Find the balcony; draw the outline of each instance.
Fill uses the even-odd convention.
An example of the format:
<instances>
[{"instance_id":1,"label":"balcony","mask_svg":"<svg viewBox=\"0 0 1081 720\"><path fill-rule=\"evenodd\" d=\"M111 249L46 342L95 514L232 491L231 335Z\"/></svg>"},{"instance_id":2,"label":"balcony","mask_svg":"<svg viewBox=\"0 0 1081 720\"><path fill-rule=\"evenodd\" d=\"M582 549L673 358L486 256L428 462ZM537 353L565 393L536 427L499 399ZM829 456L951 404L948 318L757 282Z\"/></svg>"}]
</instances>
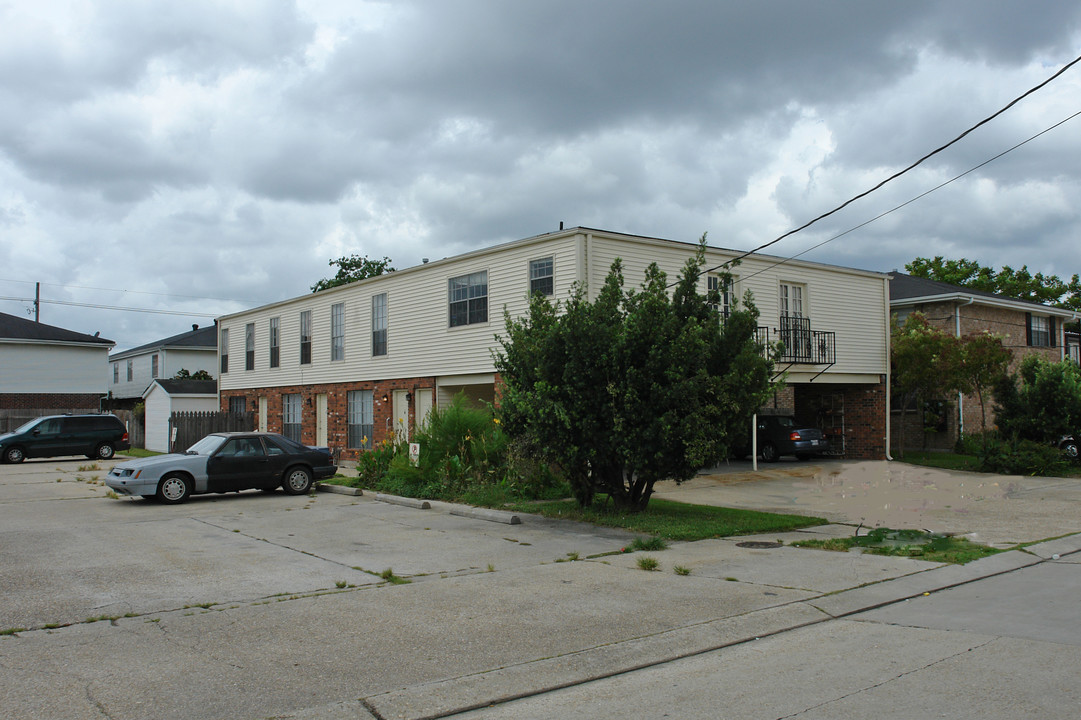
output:
<instances>
[{"instance_id":1,"label":"balcony","mask_svg":"<svg viewBox=\"0 0 1081 720\"><path fill-rule=\"evenodd\" d=\"M810 318L797 316L781 316L776 338L782 345L781 355L777 359L778 363L800 364L831 365L836 362L836 341L835 332L810 330ZM759 327L758 332L758 340L769 343L769 328Z\"/></svg>"}]
</instances>

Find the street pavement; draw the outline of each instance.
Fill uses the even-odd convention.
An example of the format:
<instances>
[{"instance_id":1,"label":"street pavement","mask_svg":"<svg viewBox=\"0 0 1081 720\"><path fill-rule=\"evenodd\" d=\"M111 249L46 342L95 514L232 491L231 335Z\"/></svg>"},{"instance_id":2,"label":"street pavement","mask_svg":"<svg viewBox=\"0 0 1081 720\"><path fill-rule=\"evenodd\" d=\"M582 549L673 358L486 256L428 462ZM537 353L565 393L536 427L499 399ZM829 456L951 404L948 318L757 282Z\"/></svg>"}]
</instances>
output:
<instances>
[{"instance_id":1,"label":"street pavement","mask_svg":"<svg viewBox=\"0 0 1081 720\"><path fill-rule=\"evenodd\" d=\"M99 482L110 464L54 459L0 467L0 707L9 718L256 718L613 717L1076 717L1081 701L1077 669L1081 655L1079 537L1078 507L1071 485L1050 478L1039 490L1016 485L1005 507L1027 517L1030 503L1040 507L1054 531L1025 541L1068 535L959 567L908 559L799 549L788 543L806 537L852 534L876 503L861 494L850 510L820 489L822 476L861 482L867 466L832 462L824 472L778 466L787 476L726 482L711 475L660 494L721 504L728 494L745 507L758 484L762 508L809 511L786 499L819 496L833 523L796 533L678 543L656 553L658 572L639 570L640 553L619 553L633 535L528 515L475 517L453 514L462 508L436 502L429 510L328 492L299 497L255 492L197 497L182 507L111 497ZM1002 535L1007 511L957 513L958 531ZM935 487L957 478L932 474Z\"/></svg>"}]
</instances>

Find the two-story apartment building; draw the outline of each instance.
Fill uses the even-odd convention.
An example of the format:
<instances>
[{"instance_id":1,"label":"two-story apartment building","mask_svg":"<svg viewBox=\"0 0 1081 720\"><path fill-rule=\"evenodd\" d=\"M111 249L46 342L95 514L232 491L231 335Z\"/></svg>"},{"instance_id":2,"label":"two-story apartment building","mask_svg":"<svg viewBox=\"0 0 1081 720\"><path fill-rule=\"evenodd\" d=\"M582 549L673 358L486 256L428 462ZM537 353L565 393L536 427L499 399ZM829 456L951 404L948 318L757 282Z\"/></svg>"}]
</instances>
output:
<instances>
[{"instance_id":1,"label":"two-story apartment building","mask_svg":"<svg viewBox=\"0 0 1081 720\"><path fill-rule=\"evenodd\" d=\"M132 406L141 400L144 394L155 379L172 379L180 369L186 369L192 374L204 369L212 377L217 377L217 332L215 326L201 327L192 324L192 330L110 355L108 371L108 390L115 407Z\"/></svg>"},{"instance_id":2,"label":"two-story apartment building","mask_svg":"<svg viewBox=\"0 0 1081 720\"><path fill-rule=\"evenodd\" d=\"M1002 338L1004 345L1013 355L1010 370L1014 371L1022 358L1033 354L1055 363L1072 355L1063 325L1078 319L1078 313L1031 302L1017 300L989 293L893 271L890 275L890 304L894 314L901 323L913 312L921 312L931 324L957 337L989 332ZM924 437L926 426L920 413L914 413L905 422L906 445L918 447L953 448L960 434L982 432L984 428L981 407L976 396L958 395L946 408L937 430ZM986 400L987 428L994 428L993 402ZM899 423L894 422L894 430L899 431ZM900 407L894 407L895 413L900 413Z\"/></svg>"},{"instance_id":3,"label":"two-story apartment building","mask_svg":"<svg viewBox=\"0 0 1081 720\"><path fill-rule=\"evenodd\" d=\"M696 244L582 228L572 228L498 245L219 318L219 389L223 411L256 410L259 428L277 431L310 444L338 447L346 458L396 435L405 439L432 408L461 393L475 401L495 402L497 381L492 354L504 329L504 309L514 317L526 312L529 294L540 291L555 300L566 300L577 283L595 297L615 258L622 258L627 286L640 284L647 264L656 261L674 280L685 261L695 253ZM758 307L764 338L786 341L786 353L776 369L787 374L787 386L770 404L827 428L847 457L882 458L887 454L888 388L888 280L885 274L752 254L734 269L734 285L726 294L726 304L750 290ZM735 251L710 247L706 267L716 267L738 255ZM706 274L702 290L720 281L717 274Z\"/></svg>"}]
</instances>

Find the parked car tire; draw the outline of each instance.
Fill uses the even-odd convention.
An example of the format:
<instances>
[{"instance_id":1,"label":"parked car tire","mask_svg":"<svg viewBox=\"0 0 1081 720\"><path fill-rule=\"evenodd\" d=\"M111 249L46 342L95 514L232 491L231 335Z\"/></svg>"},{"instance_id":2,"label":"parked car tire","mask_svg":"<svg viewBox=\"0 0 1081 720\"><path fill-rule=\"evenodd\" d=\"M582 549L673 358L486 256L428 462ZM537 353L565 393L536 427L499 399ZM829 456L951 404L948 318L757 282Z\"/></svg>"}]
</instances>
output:
<instances>
[{"instance_id":1,"label":"parked car tire","mask_svg":"<svg viewBox=\"0 0 1081 720\"><path fill-rule=\"evenodd\" d=\"M21 447L17 446L12 446L4 452L3 461L10 463L21 463L25 458L25 454Z\"/></svg>"},{"instance_id":2,"label":"parked car tire","mask_svg":"<svg viewBox=\"0 0 1081 720\"><path fill-rule=\"evenodd\" d=\"M1070 461L1078 461L1078 446L1076 441L1071 439L1063 442L1060 447L1063 453Z\"/></svg>"},{"instance_id":3,"label":"parked car tire","mask_svg":"<svg viewBox=\"0 0 1081 720\"><path fill-rule=\"evenodd\" d=\"M287 493L293 495L298 495L306 493L311 489L312 483L312 475L310 471L303 467L299 466L295 466L288 469L285 474L285 478L281 488Z\"/></svg>"},{"instance_id":4,"label":"parked car tire","mask_svg":"<svg viewBox=\"0 0 1081 720\"><path fill-rule=\"evenodd\" d=\"M177 473L172 473L167 475L159 482L156 497L160 501L165 503L174 504L184 502L190 496L191 490L191 482L184 476Z\"/></svg>"},{"instance_id":5,"label":"parked car tire","mask_svg":"<svg viewBox=\"0 0 1081 720\"><path fill-rule=\"evenodd\" d=\"M778 461L778 455L777 450L773 443L767 442L762 445L760 452L763 461L772 463Z\"/></svg>"},{"instance_id":6,"label":"parked car tire","mask_svg":"<svg viewBox=\"0 0 1081 720\"><path fill-rule=\"evenodd\" d=\"M98 459L107 460L112 458L115 453L114 447L109 443L100 443L95 450L95 455Z\"/></svg>"}]
</instances>

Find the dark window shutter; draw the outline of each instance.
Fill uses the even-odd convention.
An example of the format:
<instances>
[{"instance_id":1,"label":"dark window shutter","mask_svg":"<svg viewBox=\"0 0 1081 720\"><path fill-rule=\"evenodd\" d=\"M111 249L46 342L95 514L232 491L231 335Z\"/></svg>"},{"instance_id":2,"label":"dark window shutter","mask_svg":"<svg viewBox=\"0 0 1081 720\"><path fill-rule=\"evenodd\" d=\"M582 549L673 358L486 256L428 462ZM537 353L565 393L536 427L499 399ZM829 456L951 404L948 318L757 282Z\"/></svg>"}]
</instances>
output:
<instances>
[{"instance_id":1,"label":"dark window shutter","mask_svg":"<svg viewBox=\"0 0 1081 720\"><path fill-rule=\"evenodd\" d=\"M1026 346L1032 346L1033 342L1032 337L1032 320L1031 313L1025 313L1026 325Z\"/></svg>"},{"instance_id":2,"label":"dark window shutter","mask_svg":"<svg viewBox=\"0 0 1081 720\"><path fill-rule=\"evenodd\" d=\"M1052 317L1048 317L1049 337L1049 343L1051 347L1057 347L1056 328L1056 318Z\"/></svg>"}]
</instances>

